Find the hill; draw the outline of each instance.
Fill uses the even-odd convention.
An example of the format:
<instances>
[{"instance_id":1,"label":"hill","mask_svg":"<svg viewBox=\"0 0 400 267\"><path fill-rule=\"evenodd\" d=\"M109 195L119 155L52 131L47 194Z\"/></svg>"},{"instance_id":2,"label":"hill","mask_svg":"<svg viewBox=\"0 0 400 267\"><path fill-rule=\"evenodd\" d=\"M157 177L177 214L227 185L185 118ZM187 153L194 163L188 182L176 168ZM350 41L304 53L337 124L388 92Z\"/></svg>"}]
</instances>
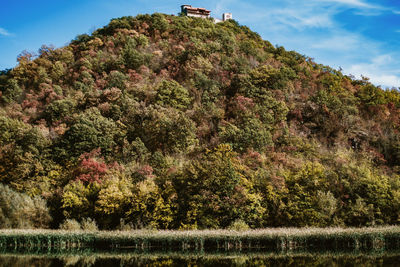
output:
<instances>
[{"instance_id":1,"label":"hill","mask_svg":"<svg viewBox=\"0 0 400 267\"><path fill-rule=\"evenodd\" d=\"M90 35L80 35L68 45L57 49L43 45L36 56L27 52L20 54L16 68L0 72L0 183L1 181L0 227L56 227L66 219L86 220L91 217L104 229L123 227L175 229L222 228L238 225L255 227L286 226L360 226L398 223L400 204L400 142L399 129L400 93L396 90L384 90L371 84L367 79L358 80L326 66L315 63L311 58L271 45L256 33L232 20L216 24L210 20L157 14L115 19Z\"/></svg>"}]
</instances>

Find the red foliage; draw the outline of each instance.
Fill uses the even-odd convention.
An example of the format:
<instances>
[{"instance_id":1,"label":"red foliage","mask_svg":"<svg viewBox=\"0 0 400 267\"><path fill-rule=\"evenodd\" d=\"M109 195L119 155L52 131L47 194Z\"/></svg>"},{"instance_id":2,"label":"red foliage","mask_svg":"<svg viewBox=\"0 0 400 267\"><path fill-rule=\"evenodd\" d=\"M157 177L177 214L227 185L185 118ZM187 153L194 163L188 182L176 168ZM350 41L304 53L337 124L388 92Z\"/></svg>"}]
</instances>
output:
<instances>
[{"instance_id":1,"label":"red foliage","mask_svg":"<svg viewBox=\"0 0 400 267\"><path fill-rule=\"evenodd\" d=\"M243 154L242 159L244 164L249 167L253 169L255 169L260 166L261 166L263 160L260 153L251 149L252 150L248 150L247 153Z\"/></svg>"},{"instance_id":2,"label":"red foliage","mask_svg":"<svg viewBox=\"0 0 400 267\"><path fill-rule=\"evenodd\" d=\"M238 108L242 111L246 111L250 108L254 106L254 104L253 99L249 98L240 95L236 97L236 103Z\"/></svg>"},{"instance_id":3,"label":"red foliage","mask_svg":"<svg viewBox=\"0 0 400 267\"><path fill-rule=\"evenodd\" d=\"M32 108L32 109L36 109L39 104L40 103L36 100L29 100L25 99L25 101L24 99L21 105L23 109Z\"/></svg>"},{"instance_id":4,"label":"red foliage","mask_svg":"<svg viewBox=\"0 0 400 267\"><path fill-rule=\"evenodd\" d=\"M57 95L52 86L52 85L46 83L42 83L39 85L40 91L40 92L37 97L39 99L47 104L51 103L52 101L61 99L62 97Z\"/></svg>"},{"instance_id":5,"label":"red foliage","mask_svg":"<svg viewBox=\"0 0 400 267\"><path fill-rule=\"evenodd\" d=\"M153 168L149 165L145 165L143 166L138 170L137 171L140 175L145 176L152 176L153 172Z\"/></svg>"},{"instance_id":6,"label":"red foliage","mask_svg":"<svg viewBox=\"0 0 400 267\"><path fill-rule=\"evenodd\" d=\"M129 69L128 72L129 77L130 81L137 83L138 82L142 80L143 79L142 75L136 72L135 70Z\"/></svg>"},{"instance_id":7,"label":"red foliage","mask_svg":"<svg viewBox=\"0 0 400 267\"><path fill-rule=\"evenodd\" d=\"M104 79L97 79L95 82L97 89L103 90L107 84L107 81Z\"/></svg>"},{"instance_id":8,"label":"red foliage","mask_svg":"<svg viewBox=\"0 0 400 267\"><path fill-rule=\"evenodd\" d=\"M150 70L147 66L143 65L139 67L139 73L145 76L149 75L150 74Z\"/></svg>"},{"instance_id":9,"label":"red foliage","mask_svg":"<svg viewBox=\"0 0 400 267\"><path fill-rule=\"evenodd\" d=\"M107 89L103 91L102 97L103 97L105 101L109 102L113 102L119 99L122 94L121 90L115 87L110 88L112 89Z\"/></svg>"},{"instance_id":10,"label":"red foliage","mask_svg":"<svg viewBox=\"0 0 400 267\"><path fill-rule=\"evenodd\" d=\"M116 162L108 164L105 163L103 157L101 157L101 152L99 148L87 153L83 153L79 158L79 163L77 168L75 172L75 180L84 182L85 183L91 183L95 182L100 183L103 181L105 175L111 170L117 170L122 171L123 167Z\"/></svg>"},{"instance_id":11,"label":"red foliage","mask_svg":"<svg viewBox=\"0 0 400 267\"><path fill-rule=\"evenodd\" d=\"M80 162L78 166L76 176L76 180L78 180L87 183L96 182L101 183L102 179L109 169L107 165L104 162L103 158L99 157L100 155L100 148L94 150L89 153L84 153L79 157Z\"/></svg>"}]
</instances>

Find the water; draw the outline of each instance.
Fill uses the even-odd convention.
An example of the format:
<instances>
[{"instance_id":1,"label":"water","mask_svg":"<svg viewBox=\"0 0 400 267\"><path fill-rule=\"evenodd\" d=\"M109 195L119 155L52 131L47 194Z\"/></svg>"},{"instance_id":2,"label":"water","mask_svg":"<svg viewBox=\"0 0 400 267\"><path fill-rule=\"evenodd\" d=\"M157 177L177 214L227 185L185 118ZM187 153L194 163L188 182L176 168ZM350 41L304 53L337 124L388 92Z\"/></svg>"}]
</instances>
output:
<instances>
[{"instance_id":1,"label":"water","mask_svg":"<svg viewBox=\"0 0 400 267\"><path fill-rule=\"evenodd\" d=\"M400 266L400 252L363 254L353 253L342 253L338 254L334 253L316 253L312 254L304 253L287 253L283 254L269 253L204 253L181 253L177 252L165 253L145 253L117 252L94 252L60 253L57 254L47 253L26 254L22 253L6 253L0 254L0 266L16 266L20 267L31 266L44 266L48 267L55 266L86 266L90 267L127 266L194 266L198 267L207 266L305 266L364 266Z\"/></svg>"}]
</instances>

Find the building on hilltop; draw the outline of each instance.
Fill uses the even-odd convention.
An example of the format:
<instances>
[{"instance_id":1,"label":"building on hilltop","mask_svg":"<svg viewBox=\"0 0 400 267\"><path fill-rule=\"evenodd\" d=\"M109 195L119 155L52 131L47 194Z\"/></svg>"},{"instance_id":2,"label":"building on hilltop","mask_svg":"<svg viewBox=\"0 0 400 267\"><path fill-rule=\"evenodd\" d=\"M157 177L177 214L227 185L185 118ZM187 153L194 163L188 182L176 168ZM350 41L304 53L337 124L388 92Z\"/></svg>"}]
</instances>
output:
<instances>
[{"instance_id":1,"label":"building on hilltop","mask_svg":"<svg viewBox=\"0 0 400 267\"><path fill-rule=\"evenodd\" d=\"M210 18L210 15L211 11L204 8L199 8L193 7L190 5L182 5L181 8L181 13L187 16L192 17L206 18ZM225 21L233 18L232 15L232 13L223 13L222 18L222 20L214 18L214 20L216 23Z\"/></svg>"},{"instance_id":2,"label":"building on hilltop","mask_svg":"<svg viewBox=\"0 0 400 267\"><path fill-rule=\"evenodd\" d=\"M214 20L216 23L223 22L228 20L233 19L232 14L233 13L223 13L222 16L222 20L214 18Z\"/></svg>"},{"instance_id":3,"label":"building on hilltop","mask_svg":"<svg viewBox=\"0 0 400 267\"><path fill-rule=\"evenodd\" d=\"M187 16L192 17L209 18L210 16L211 11L204 8L197 8L193 7L190 5L182 5L181 8L181 12Z\"/></svg>"},{"instance_id":4,"label":"building on hilltop","mask_svg":"<svg viewBox=\"0 0 400 267\"><path fill-rule=\"evenodd\" d=\"M222 18L223 22L224 21L228 20L233 19L232 13L223 13Z\"/></svg>"}]
</instances>

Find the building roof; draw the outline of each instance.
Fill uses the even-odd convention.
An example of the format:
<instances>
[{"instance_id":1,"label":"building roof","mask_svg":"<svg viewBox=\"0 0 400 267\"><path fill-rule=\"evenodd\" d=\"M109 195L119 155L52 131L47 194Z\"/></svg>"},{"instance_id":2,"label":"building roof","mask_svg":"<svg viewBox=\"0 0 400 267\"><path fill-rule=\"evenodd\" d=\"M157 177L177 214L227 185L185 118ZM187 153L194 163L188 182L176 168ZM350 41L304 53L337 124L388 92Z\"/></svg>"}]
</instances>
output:
<instances>
[{"instance_id":1,"label":"building roof","mask_svg":"<svg viewBox=\"0 0 400 267\"><path fill-rule=\"evenodd\" d=\"M186 9L188 13L205 14L209 15L211 12L211 11L204 8L198 8L187 5L186 5L182 7Z\"/></svg>"}]
</instances>

